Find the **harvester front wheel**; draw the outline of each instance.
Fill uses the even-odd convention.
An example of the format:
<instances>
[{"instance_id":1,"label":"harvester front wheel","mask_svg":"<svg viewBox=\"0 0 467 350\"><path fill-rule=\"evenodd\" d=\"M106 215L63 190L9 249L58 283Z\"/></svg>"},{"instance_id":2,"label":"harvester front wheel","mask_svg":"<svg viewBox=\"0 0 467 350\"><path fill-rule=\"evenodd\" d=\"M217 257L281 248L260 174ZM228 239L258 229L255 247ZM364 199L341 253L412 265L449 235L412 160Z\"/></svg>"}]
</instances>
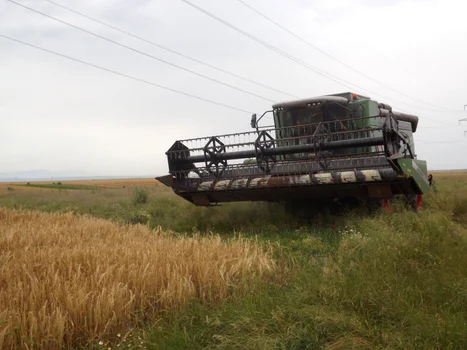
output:
<instances>
[{"instance_id":1,"label":"harvester front wheel","mask_svg":"<svg viewBox=\"0 0 467 350\"><path fill-rule=\"evenodd\" d=\"M420 194L417 194L413 195L407 195L407 202L411 209L415 211L416 212L420 211L422 207L422 195Z\"/></svg>"},{"instance_id":2,"label":"harvester front wheel","mask_svg":"<svg viewBox=\"0 0 467 350\"><path fill-rule=\"evenodd\" d=\"M391 212L393 211L393 207L391 199L382 199L381 202L381 207L387 212Z\"/></svg>"}]
</instances>

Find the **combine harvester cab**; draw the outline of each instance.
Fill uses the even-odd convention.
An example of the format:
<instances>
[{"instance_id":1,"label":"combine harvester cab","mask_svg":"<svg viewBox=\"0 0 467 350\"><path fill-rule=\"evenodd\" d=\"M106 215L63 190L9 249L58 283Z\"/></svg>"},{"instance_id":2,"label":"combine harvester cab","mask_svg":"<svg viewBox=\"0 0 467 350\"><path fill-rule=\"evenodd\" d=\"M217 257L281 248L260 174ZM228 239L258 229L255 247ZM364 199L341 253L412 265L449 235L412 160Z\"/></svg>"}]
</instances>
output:
<instances>
[{"instance_id":1,"label":"combine harvester cab","mask_svg":"<svg viewBox=\"0 0 467 350\"><path fill-rule=\"evenodd\" d=\"M416 159L413 135L417 129L418 117L393 111L390 106L356 94L343 93L275 104L272 110L264 113L257 121L256 115L252 116L251 125L255 131L176 141L166 153L170 174L156 179L173 188L175 193L198 206L209 206L224 202L243 201L261 201L294 203L303 202L323 203L336 200L355 199L385 202L395 195L405 195L415 209L421 204L421 195L428 190L426 162ZM274 127L259 127L258 122L268 112L273 113Z\"/></svg>"}]
</instances>

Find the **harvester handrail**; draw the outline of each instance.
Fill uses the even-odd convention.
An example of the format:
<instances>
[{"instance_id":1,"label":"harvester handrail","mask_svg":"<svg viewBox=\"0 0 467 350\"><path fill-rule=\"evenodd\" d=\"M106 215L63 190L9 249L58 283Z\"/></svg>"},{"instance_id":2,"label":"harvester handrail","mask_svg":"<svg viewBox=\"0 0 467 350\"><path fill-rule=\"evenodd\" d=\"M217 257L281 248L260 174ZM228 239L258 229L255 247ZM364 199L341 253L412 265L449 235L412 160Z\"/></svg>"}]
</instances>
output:
<instances>
[{"instance_id":1,"label":"harvester handrail","mask_svg":"<svg viewBox=\"0 0 467 350\"><path fill-rule=\"evenodd\" d=\"M278 128L264 129L264 131L275 131L289 129L294 129L304 127L308 127L317 126L320 124L324 124L344 122L364 120L370 119L381 118L385 116L377 115L375 116L363 117L340 119L329 121L319 122L299 125L291 126L280 127ZM236 136L245 135L258 134L258 131L254 130L255 131L233 133L229 134L215 135L201 137L195 138L178 140L178 142L186 142L193 141L208 140L214 137L232 137Z\"/></svg>"},{"instance_id":2,"label":"harvester handrail","mask_svg":"<svg viewBox=\"0 0 467 350\"><path fill-rule=\"evenodd\" d=\"M381 131L384 129L380 127L373 127L375 128L357 129L350 130L328 133L323 133L317 134L313 136L309 135L304 135L292 137L284 138L279 139L281 140L276 140L276 142L282 142L299 140L306 139L316 139L322 136L330 136L339 135L352 134L364 132L370 132ZM231 144L227 144L223 146L226 148L231 148L240 147L251 146L255 144L267 144L269 141L258 140L253 141ZM198 151L204 151L206 147L189 148L189 150L193 152ZM166 152L167 154L184 152L184 150L174 150ZM301 127L306 127L306 125L302 125Z\"/></svg>"}]
</instances>

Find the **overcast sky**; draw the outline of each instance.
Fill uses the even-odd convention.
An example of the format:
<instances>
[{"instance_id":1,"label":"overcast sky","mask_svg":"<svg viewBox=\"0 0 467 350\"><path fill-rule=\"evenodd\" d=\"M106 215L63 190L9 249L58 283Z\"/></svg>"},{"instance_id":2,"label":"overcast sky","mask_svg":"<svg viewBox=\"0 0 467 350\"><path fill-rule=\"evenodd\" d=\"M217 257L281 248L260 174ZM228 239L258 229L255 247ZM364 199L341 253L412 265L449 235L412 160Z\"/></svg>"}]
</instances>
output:
<instances>
[{"instance_id":1,"label":"overcast sky","mask_svg":"<svg viewBox=\"0 0 467 350\"><path fill-rule=\"evenodd\" d=\"M47 169L55 174L78 175L160 175L167 172L165 152L176 139L249 130L250 113L231 110L167 91L87 66L0 38L0 173L18 173L34 169ZM462 110L467 101L467 2L443 0L316 0L243 0L249 4L326 52L367 75L411 97L445 108ZM275 53L178 0L53 0L59 3L184 54L297 96L304 97L349 91L347 87L317 74ZM234 106L249 112L261 113L269 109L273 101L290 100L289 96L260 87L214 70L154 47L41 0L14 0L20 3L150 54L267 98L261 99L209 81L87 34L20 7L6 0L0 0L0 33L79 59L175 89ZM357 92L392 105L394 109L417 114L421 119L415 139L423 142L416 145L417 157L427 160L430 169L467 168L465 127L456 127L459 119L467 117L467 113L431 111L431 106L397 93L354 72L285 32L235 0L190 0L196 4L244 30L316 67L362 88Z\"/></svg>"}]
</instances>

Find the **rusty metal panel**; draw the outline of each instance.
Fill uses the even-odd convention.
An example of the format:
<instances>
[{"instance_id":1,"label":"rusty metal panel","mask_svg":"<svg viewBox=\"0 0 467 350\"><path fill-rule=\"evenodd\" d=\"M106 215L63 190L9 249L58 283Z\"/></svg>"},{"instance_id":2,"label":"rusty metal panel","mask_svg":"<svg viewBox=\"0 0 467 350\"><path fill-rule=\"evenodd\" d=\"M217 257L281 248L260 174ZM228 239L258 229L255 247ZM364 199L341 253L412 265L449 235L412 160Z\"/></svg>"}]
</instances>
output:
<instances>
[{"instance_id":1,"label":"rusty metal panel","mask_svg":"<svg viewBox=\"0 0 467 350\"><path fill-rule=\"evenodd\" d=\"M232 182L230 188L233 189L241 189L246 188L248 183L248 179L246 178L239 178L241 179L237 179Z\"/></svg>"},{"instance_id":2,"label":"rusty metal panel","mask_svg":"<svg viewBox=\"0 0 467 350\"><path fill-rule=\"evenodd\" d=\"M357 181L356 177L355 172L351 171L341 172L341 178L343 183L354 183Z\"/></svg>"},{"instance_id":3,"label":"rusty metal panel","mask_svg":"<svg viewBox=\"0 0 467 350\"><path fill-rule=\"evenodd\" d=\"M210 201L208 196L203 194L196 194L191 196L193 203L198 206L208 206L210 205Z\"/></svg>"},{"instance_id":4,"label":"rusty metal panel","mask_svg":"<svg viewBox=\"0 0 467 350\"><path fill-rule=\"evenodd\" d=\"M378 184L380 185L376 185L368 186L368 196L371 198L376 198L383 199L392 198L393 195L390 184Z\"/></svg>"},{"instance_id":5,"label":"rusty metal panel","mask_svg":"<svg viewBox=\"0 0 467 350\"><path fill-rule=\"evenodd\" d=\"M204 192L264 188L299 187L303 187L344 184L361 183L372 183L384 181L392 181L397 178L397 174L393 170L385 169L388 171L370 170L355 171L335 172L337 171L312 174L273 176L269 175L257 176L250 178L246 178L219 180L212 180L204 181L198 184L194 184L197 191Z\"/></svg>"},{"instance_id":6,"label":"rusty metal panel","mask_svg":"<svg viewBox=\"0 0 467 350\"><path fill-rule=\"evenodd\" d=\"M229 188L229 183L230 185L231 180L220 180L222 181L217 181L215 185L214 186L214 190L225 190Z\"/></svg>"},{"instance_id":7,"label":"rusty metal panel","mask_svg":"<svg viewBox=\"0 0 467 350\"><path fill-rule=\"evenodd\" d=\"M334 181L331 173L322 173L318 174L314 174L313 176L313 179L319 184L332 184Z\"/></svg>"},{"instance_id":8,"label":"rusty metal panel","mask_svg":"<svg viewBox=\"0 0 467 350\"><path fill-rule=\"evenodd\" d=\"M203 182L199 185L198 190L201 191L209 191L211 188L214 182L215 181L206 181L204 182Z\"/></svg>"},{"instance_id":9,"label":"rusty metal panel","mask_svg":"<svg viewBox=\"0 0 467 350\"><path fill-rule=\"evenodd\" d=\"M381 181L381 177L378 171L379 170L362 170L361 173L362 173L364 177L366 182Z\"/></svg>"}]
</instances>

